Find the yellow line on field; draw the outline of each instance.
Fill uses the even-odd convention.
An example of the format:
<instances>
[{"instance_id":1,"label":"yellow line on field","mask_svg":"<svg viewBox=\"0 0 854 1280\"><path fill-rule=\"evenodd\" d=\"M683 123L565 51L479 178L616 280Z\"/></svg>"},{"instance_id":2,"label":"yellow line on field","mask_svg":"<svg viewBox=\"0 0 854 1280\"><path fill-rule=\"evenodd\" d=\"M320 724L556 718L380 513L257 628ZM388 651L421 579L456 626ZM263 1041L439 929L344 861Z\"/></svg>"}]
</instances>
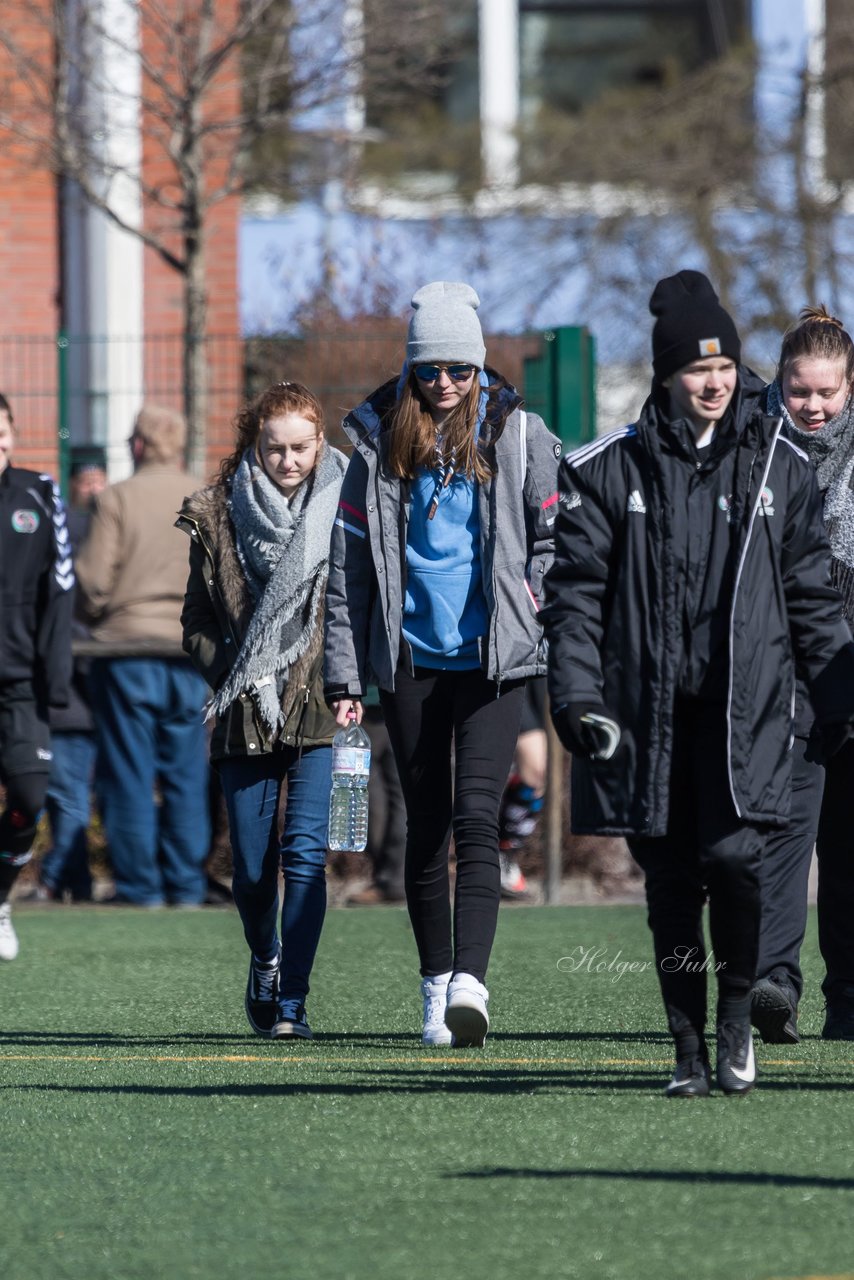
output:
<instances>
[{"instance_id":1,"label":"yellow line on field","mask_svg":"<svg viewBox=\"0 0 854 1280\"><path fill-rule=\"evenodd\" d=\"M314 1055L297 1056L287 1053L281 1057L254 1055L127 1055L51 1054L0 1054L0 1061L69 1061L92 1062L168 1062L281 1063L285 1065L307 1063L320 1066L372 1065L376 1063L414 1066L451 1064L475 1067L501 1065L578 1065L584 1060L576 1058L471 1058L438 1056L432 1053L425 1053L422 1057L402 1056L375 1058L336 1056L331 1058ZM623 1065L635 1065L634 1060L614 1060L608 1062ZM642 1065L663 1065L651 1061Z\"/></svg>"},{"instance_id":2,"label":"yellow line on field","mask_svg":"<svg viewBox=\"0 0 854 1280\"><path fill-rule=\"evenodd\" d=\"M598 1059L583 1059L575 1057L499 1057L488 1056L468 1057L437 1055L429 1051L419 1056L354 1057L348 1056L324 1057L312 1054L295 1056L285 1051L281 1056L242 1054L203 1055L89 1054L22 1054L0 1053L0 1061L35 1062L39 1061L90 1062L103 1063L122 1062L183 1063L252 1063L294 1065L309 1064L322 1067L359 1066L369 1069L375 1064L419 1067L453 1065L476 1069L509 1066L547 1067L574 1066L599 1067L603 1066L665 1068L669 1065L669 1059L608 1058ZM815 1065L797 1059L764 1060L763 1066L797 1068ZM841 1066L854 1066L854 1059L833 1064L837 1069Z\"/></svg>"}]
</instances>

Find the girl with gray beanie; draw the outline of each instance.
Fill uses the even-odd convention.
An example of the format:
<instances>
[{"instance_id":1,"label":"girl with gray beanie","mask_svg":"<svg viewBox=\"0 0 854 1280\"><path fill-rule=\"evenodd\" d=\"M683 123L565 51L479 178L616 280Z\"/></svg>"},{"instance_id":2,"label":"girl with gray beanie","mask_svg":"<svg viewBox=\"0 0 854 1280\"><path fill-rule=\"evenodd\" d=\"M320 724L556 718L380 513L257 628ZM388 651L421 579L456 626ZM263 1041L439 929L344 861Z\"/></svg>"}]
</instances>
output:
<instances>
[{"instance_id":1,"label":"girl with gray beanie","mask_svg":"<svg viewBox=\"0 0 854 1280\"><path fill-rule=\"evenodd\" d=\"M481 1046L489 1026L486 974L499 908L499 806L517 738L526 679L546 670L537 602L551 553L559 443L537 416L523 412L517 391L487 366L476 291L464 283L433 282L415 292L403 371L347 416L343 425L355 448L343 485L332 541L326 627L326 695L340 724L362 717L362 698L370 682L377 685L404 792L408 823L405 878L407 902L420 960L424 1045ZM457 869L452 918L448 858L453 835Z\"/></svg>"}]
</instances>

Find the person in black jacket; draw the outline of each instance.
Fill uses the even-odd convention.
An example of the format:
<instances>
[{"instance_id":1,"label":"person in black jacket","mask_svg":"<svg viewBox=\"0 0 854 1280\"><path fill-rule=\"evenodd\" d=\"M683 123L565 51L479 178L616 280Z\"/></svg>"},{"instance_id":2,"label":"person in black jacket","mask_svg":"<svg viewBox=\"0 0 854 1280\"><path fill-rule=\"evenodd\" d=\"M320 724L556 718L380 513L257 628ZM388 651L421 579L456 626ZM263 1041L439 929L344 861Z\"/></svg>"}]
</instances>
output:
<instances>
[{"instance_id":1,"label":"person in black jacket","mask_svg":"<svg viewBox=\"0 0 854 1280\"><path fill-rule=\"evenodd\" d=\"M68 704L71 669L71 625L74 578L64 507L51 477L11 465L15 436L10 402L0 394L0 777L6 789L6 806L0 818L0 959L14 960L19 946L10 917L9 893L21 869L29 860L39 814L43 806L51 761L48 709Z\"/></svg>"},{"instance_id":2,"label":"person in black jacket","mask_svg":"<svg viewBox=\"0 0 854 1280\"><path fill-rule=\"evenodd\" d=\"M50 723L53 759L45 802L51 833L51 847L43 854L35 896L42 900L61 900L68 894L75 903L92 899L92 878L89 862L88 830L91 817L91 793L96 751L94 724L88 685L91 662L88 657L79 657L74 660L68 706L51 712ZM107 485L106 452L102 445L72 446L70 464L67 521L72 554L76 556L88 533L94 501ZM89 638L89 630L80 619L72 622L72 638L80 642Z\"/></svg>"},{"instance_id":3,"label":"person in black jacket","mask_svg":"<svg viewBox=\"0 0 854 1280\"><path fill-rule=\"evenodd\" d=\"M708 1095L712 1078L705 1039L707 971L717 972L717 1085L728 1094L746 1093L754 1084L755 1070L749 1015L760 924L760 862L766 833L788 821L791 785L790 748L795 657L806 675L818 720L838 743L846 736L854 703L851 637L829 577L829 558L815 478L807 459L761 410L762 383L740 364L740 341L734 324L702 273L685 270L657 283L652 299L653 388L637 422L576 451L561 465L556 560L547 578L544 622L549 642L549 688L554 726L572 756L572 819L575 832L624 835L644 874L658 974L677 1061L668 1096ZM708 898L714 962L705 953L701 913Z\"/></svg>"},{"instance_id":4,"label":"person in black jacket","mask_svg":"<svg viewBox=\"0 0 854 1280\"><path fill-rule=\"evenodd\" d=\"M752 994L751 1020L766 1043L798 1043L797 1010L804 983L798 958L807 922L808 878L814 848L818 864L817 916L819 947L827 970L821 986L827 1003L822 1038L854 1041L854 864L852 860L851 780L854 775L854 742L848 742L826 763L817 756L812 738L813 716L808 697L801 684L796 706L791 822L788 828L774 832L764 851L762 870L762 921L756 982ZM844 618L854 625L854 342L842 323L821 307L807 307L784 335L776 379L766 388L765 411L782 416L784 433L807 454L814 468L823 503L823 519L831 550L831 579L842 595Z\"/></svg>"}]
</instances>

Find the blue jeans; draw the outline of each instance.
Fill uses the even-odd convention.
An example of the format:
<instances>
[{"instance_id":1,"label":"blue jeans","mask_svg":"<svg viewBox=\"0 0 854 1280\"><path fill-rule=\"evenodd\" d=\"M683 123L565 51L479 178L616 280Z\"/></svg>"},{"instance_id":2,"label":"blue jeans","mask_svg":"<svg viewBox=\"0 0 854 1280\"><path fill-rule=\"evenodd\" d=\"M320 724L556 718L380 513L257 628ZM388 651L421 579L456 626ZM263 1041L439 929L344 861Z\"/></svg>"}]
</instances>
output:
<instances>
[{"instance_id":1,"label":"blue jeans","mask_svg":"<svg viewBox=\"0 0 854 1280\"><path fill-rule=\"evenodd\" d=\"M93 660L90 672L90 692L97 737L96 792L108 842L118 899L138 905L160 905L164 900L177 904L201 904L207 887L204 866L211 844L208 787L207 736L202 717L207 687L188 662L178 659L100 658ZM155 804L154 786L159 785L161 805Z\"/></svg>"},{"instance_id":2,"label":"blue jeans","mask_svg":"<svg viewBox=\"0 0 854 1280\"><path fill-rule=\"evenodd\" d=\"M58 894L67 889L75 900L86 900L92 897L92 879L89 867L87 834L90 817L90 803L96 748L94 733L82 731L54 731L51 740L53 758L46 797L46 808L51 828L52 844L41 861L40 880L50 889Z\"/></svg>"},{"instance_id":3,"label":"blue jeans","mask_svg":"<svg viewBox=\"0 0 854 1280\"><path fill-rule=\"evenodd\" d=\"M220 761L218 766L228 812L233 860L233 893L249 947L259 960L269 960L277 954L278 874L280 864L284 875L284 899L281 918L282 966L280 976L280 1008L285 1016L294 1016L305 999L326 910L326 882L325 873L332 752L331 747L321 746L302 750L301 758L295 748L287 747L259 757L238 757ZM277 822L280 792L286 780L287 792L283 831L280 841Z\"/></svg>"}]
</instances>

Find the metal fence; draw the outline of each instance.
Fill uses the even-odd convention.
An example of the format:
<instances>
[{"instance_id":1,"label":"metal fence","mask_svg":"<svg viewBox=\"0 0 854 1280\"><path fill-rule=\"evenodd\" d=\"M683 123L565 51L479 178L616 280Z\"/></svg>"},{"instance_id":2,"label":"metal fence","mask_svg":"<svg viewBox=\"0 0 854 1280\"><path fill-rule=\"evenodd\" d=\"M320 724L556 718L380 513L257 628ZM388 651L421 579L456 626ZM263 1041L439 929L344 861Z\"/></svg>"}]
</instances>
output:
<instances>
[{"instance_id":1,"label":"metal fence","mask_svg":"<svg viewBox=\"0 0 854 1280\"><path fill-rule=\"evenodd\" d=\"M0 389L12 404L17 429L16 462L62 476L66 469L68 448L75 444L97 443L123 449L135 412L144 401L182 406L182 342L179 334L150 334L142 338L52 335L0 337ZM244 401L271 383L285 379L303 382L321 398L332 443L343 444L339 424L344 414L380 383L396 375L402 362L406 323L371 318L316 329L299 335L245 336L213 333L204 338L208 381L205 474L211 474L231 447L233 417ZM517 336L490 335L487 340L490 363L522 389L525 359L539 356L543 345L539 334Z\"/></svg>"}]
</instances>

